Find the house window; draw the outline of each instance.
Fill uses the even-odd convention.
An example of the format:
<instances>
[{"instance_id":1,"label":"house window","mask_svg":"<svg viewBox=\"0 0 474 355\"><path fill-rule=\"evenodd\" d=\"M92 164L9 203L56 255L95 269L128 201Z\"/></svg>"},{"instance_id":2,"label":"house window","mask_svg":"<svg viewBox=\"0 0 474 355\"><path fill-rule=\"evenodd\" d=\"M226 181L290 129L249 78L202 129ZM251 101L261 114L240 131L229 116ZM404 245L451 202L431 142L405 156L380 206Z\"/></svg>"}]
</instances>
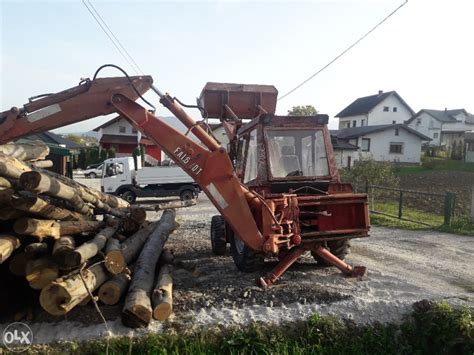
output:
<instances>
[{"instance_id":1,"label":"house window","mask_svg":"<svg viewBox=\"0 0 474 355\"><path fill-rule=\"evenodd\" d=\"M136 128L132 128L132 132L133 134L137 134L138 132Z\"/></svg>"},{"instance_id":2,"label":"house window","mask_svg":"<svg viewBox=\"0 0 474 355\"><path fill-rule=\"evenodd\" d=\"M417 118L417 122L416 123L417 125L421 124L421 118Z\"/></svg>"},{"instance_id":3,"label":"house window","mask_svg":"<svg viewBox=\"0 0 474 355\"><path fill-rule=\"evenodd\" d=\"M126 127L124 126L119 126L119 133L126 133Z\"/></svg>"},{"instance_id":4,"label":"house window","mask_svg":"<svg viewBox=\"0 0 474 355\"><path fill-rule=\"evenodd\" d=\"M397 112L397 107L393 107L393 112Z\"/></svg>"},{"instance_id":5,"label":"house window","mask_svg":"<svg viewBox=\"0 0 474 355\"><path fill-rule=\"evenodd\" d=\"M368 138L362 138L361 143L361 150L367 152L371 151L370 150L370 139Z\"/></svg>"},{"instance_id":6,"label":"house window","mask_svg":"<svg viewBox=\"0 0 474 355\"><path fill-rule=\"evenodd\" d=\"M383 109L384 112L389 112L389 107L388 106L384 106Z\"/></svg>"},{"instance_id":7,"label":"house window","mask_svg":"<svg viewBox=\"0 0 474 355\"><path fill-rule=\"evenodd\" d=\"M467 143L467 151L472 152L474 152L474 142L469 142L471 143Z\"/></svg>"},{"instance_id":8,"label":"house window","mask_svg":"<svg viewBox=\"0 0 474 355\"><path fill-rule=\"evenodd\" d=\"M365 119L362 119L361 122L361 126L364 126L365 124Z\"/></svg>"},{"instance_id":9,"label":"house window","mask_svg":"<svg viewBox=\"0 0 474 355\"><path fill-rule=\"evenodd\" d=\"M356 127L356 120L353 120L352 122L352 126L355 127Z\"/></svg>"},{"instance_id":10,"label":"house window","mask_svg":"<svg viewBox=\"0 0 474 355\"><path fill-rule=\"evenodd\" d=\"M437 132L433 134L433 138L437 139L439 136L439 135Z\"/></svg>"},{"instance_id":11,"label":"house window","mask_svg":"<svg viewBox=\"0 0 474 355\"><path fill-rule=\"evenodd\" d=\"M399 130L397 127L395 130L395 136L399 136Z\"/></svg>"},{"instance_id":12,"label":"house window","mask_svg":"<svg viewBox=\"0 0 474 355\"><path fill-rule=\"evenodd\" d=\"M403 143L390 143L389 153L392 154L403 154Z\"/></svg>"},{"instance_id":13,"label":"house window","mask_svg":"<svg viewBox=\"0 0 474 355\"><path fill-rule=\"evenodd\" d=\"M396 124L396 121L394 120L393 119L392 124Z\"/></svg>"},{"instance_id":14,"label":"house window","mask_svg":"<svg viewBox=\"0 0 474 355\"><path fill-rule=\"evenodd\" d=\"M347 122L346 128L350 128L350 122L351 121Z\"/></svg>"}]
</instances>

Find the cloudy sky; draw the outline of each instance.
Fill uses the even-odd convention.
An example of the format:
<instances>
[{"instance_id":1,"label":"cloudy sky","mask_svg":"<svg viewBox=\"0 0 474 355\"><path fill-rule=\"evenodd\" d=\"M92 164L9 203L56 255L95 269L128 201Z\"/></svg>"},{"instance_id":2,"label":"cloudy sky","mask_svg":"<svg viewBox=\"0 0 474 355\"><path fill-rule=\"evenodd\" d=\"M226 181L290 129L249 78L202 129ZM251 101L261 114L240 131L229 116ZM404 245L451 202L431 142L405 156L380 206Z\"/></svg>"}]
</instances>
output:
<instances>
[{"instance_id":1,"label":"cloudy sky","mask_svg":"<svg viewBox=\"0 0 474 355\"><path fill-rule=\"evenodd\" d=\"M204 1L174 2L152 1L108 1L90 0L144 72L153 76L157 87L178 97L184 102L193 103L207 81L265 84L274 84L282 95L322 67L402 3L404 0L356 1ZM330 115L332 128L338 124L333 116L358 97L375 94L380 90L396 90L416 112L420 109L464 108L474 113L474 26L472 20L474 1L410 0L401 10L346 55L304 86L278 103L277 112L283 114L294 105L314 105L319 111ZM81 1L1 1L1 72L0 111L25 104L28 97L43 93L60 91L78 84L79 78L92 76L96 68L105 63L116 63L135 75L132 68L121 56L94 20ZM57 130L61 132L85 132L103 123L107 118L101 117ZM107 70L101 75L118 76L118 72ZM165 108L159 108L158 114L169 116ZM148 94L150 99L158 104L157 98Z\"/></svg>"}]
</instances>

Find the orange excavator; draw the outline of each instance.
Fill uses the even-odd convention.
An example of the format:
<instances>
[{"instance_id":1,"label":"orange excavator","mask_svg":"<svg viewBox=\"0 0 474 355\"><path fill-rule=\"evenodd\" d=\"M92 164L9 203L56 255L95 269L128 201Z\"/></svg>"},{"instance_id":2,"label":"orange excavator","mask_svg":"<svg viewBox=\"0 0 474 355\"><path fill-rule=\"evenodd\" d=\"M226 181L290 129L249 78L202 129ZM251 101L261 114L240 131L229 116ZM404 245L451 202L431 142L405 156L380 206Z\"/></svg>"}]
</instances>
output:
<instances>
[{"instance_id":1,"label":"orange excavator","mask_svg":"<svg viewBox=\"0 0 474 355\"><path fill-rule=\"evenodd\" d=\"M0 144L25 136L71 124L97 116L118 113L161 148L171 159L193 178L221 214L211 219L211 241L213 253L223 255L229 242L232 256L238 270L252 272L263 269L265 256L279 257L279 263L258 280L263 288L270 287L303 253L310 251L319 265L334 265L348 276L363 276L367 270L362 266L352 266L343 261L348 251L350 239L367 237L370 226L366 194L355 194L350 184L341 183L334 156L328 125L328 115L303 116L275 116L277 91L273 86L209 83L204 88L196 105L184 105L176 98L157 89L151 76L129 76L118 66L107 64L98 69L92 79L82 79L79 85L61 92L33 97L21 108L13 108L0 114ZM142 95L150 89L159 96L160 102L189 130L185 135L154 116L154 108ZM229 140L227 149L213 136L207 124L207 118L219 118ZM99 71L110 66L123 72L124 77L98 78ZM182 107L194 107L200 110L203 120L196 123ZM149 110L136 102L139 98L153 109ZM200 142L187 136L190 131Z\"/></svg>"}]
</instances>

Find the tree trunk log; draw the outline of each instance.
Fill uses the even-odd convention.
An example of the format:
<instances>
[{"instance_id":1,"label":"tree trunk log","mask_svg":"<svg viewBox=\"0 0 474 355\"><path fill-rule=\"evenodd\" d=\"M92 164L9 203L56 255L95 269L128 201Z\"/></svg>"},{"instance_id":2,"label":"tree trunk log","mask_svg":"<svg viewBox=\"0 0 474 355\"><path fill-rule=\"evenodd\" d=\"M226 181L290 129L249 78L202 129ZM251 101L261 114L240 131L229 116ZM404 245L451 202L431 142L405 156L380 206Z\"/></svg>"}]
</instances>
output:
<instances>
[{"instance_id":1,"label":"tree trunk log","mask_svg":"<svg viewBox=\"0 0 474 355\"><path fill-rule=\"evenodd\" d=\"M63 236L55 241L52 252L52 256L56 263L62 268L62 265L65 265L69 254L75 249L75 241L73 237L69 236Z\"/></svg>"},{"instance_id":2,"label":"tree trunk log","mask_svg":"<svg viewBox=\"0 0 474 355\"><path fill-rule=\"evenodd\" d=\"M112 227L106 227L99 232L93 239L81 245L70 253L65 259L65 264L60 266L66 269L72 269L80 267L83 263L99 253L105 246L109 238L116 232L116 228Z\"/></svg>"},{"instance_id":3,"label":"tree trunk log","mask_svg":"<svg viewBox=\"0 0 474 355\"><path fill-rule=\"evenodd\" d=\"M59 275L59 269L57 265L51 259L47 257L27 261L25 272L26 272L26 278L31 288L36 289L41 289L45 287L53 281L57 279Z\"/></svg>"},{"instance_id":4,"label":"tree trunk log","mask_svg":"<svg viewBox=\"0 0 474 355\"><path fill-rule=\"evenodd\" d=\"M0 188L0 205L6 206L4 205L6 205L10 206L10 202L15 192L13 189L9 188Z\"/></svg>"},{"instance_id":5,"label":"tree trunk log","mask_svg":"<svg viewBox=\"0 0 474 355\"><path fill-rule=\"evenodd\" d=\"M40 303L43 309L49 313L57 316L64 315L89 296L89 295L79 273L74 273L52 282L44 288L42 290L40 294ZM82 271L83 277L88 289L92 292L96 289L108 279L110 275L102 264L96 264L90 268Z\"/></svg>"},{"instance_id":6,"label":"tree trunk log","mask_svg":"<svg viewBox=\"0 0 474 355\"><path fill-rule=\"evenodd\" d=\"M83 214L91 213L89 207L83 200L75 189L60 182L58 180L36 171L30 171L21 175L20 180L20 184L24 189L40 194L44 194L62 199L68 201L75 209L77 211Z\"/></svg>"},{"instance_id":7,"label":"tree trunk log","mask_svg":"<svg viewBox=\"0 0 474 355\"><path fill-rule=\"evenodd\" d=\"M84 220L85 216L80 214L76 212L70 211L66 209L54 206L47 201L37 196L32 194L27 196L23 195L11 199L11 205L18 210L30 213L44 218L56 220Z\"/></svg>"},{"instance_id":8,"label":"tree trunk log","mask_svg":"<svg viewBox=\"0 0 474 355\"><path fill-rule=\"evenodd\" d=\"M168 319L172 312L172 296L173 280L172 275L173 267L169 264L163 264L160 269L158 275L155 287L152 294L153 316L154 319L162 321Z\"/></svg>"},{"instance_id":9,"label":"tree trunk log","mask_svg":"<svg viewBox=\"0 0 474 355\"><path fill-rule=\"evenodd\" d=\"M57 222L53 220L42 220L31 218L20 218L15 223L13 227L16 233L22 235L28 235L36 237L41 241L44 237L52 237L58 240L61 236L65 236L79 234L83 232L92 232L96 231L103 226L103 222L99 221L63 221Z\"/></svg>"},{"instance_id":10,"label":"tree trunk log","mask_svg":"<svg viewBox=\"0 0 474 355\"><path fill-rule=\"evenodd\" d=\"M109 272L113 274L117 274L122 273L127 265L123 254L121 248L120 242L114 238L110 238L107 243L105 250L105 266Z\"/></svg>"},{"instance_id":11,"label":"tree trunk log","mask_svg":"<svg viewBox=\"0 0 474 355\"><path fill-rule=\"evenodd\" d=\"M50 148L44 143L40 141L33 143L26 143L22 144L14 143L0 145L0 152L9 157L24 161L29 161L44 160L48 154L49 155Z\"/></svg>"},{"instance_id":12,"label":"tree trunk log","mask_svg":"<svg viewBox=\"0 0 474 355\"><path fill-rule=\"evenodd\" d=\"M164 245L167 240L169 235L175 228L175 210L164 211L157 228L153 231L138 258L128 294L127 295L122 315L122 322L127 326L135 328L147 326L151 320L152 316L152 310L150 297L154 281L154 275L157 263Z\"/></svg>"},{"instance_id":13,"label":"tree trunk log","mask_svg":"<svg viewBox=\"0 0 474 355\"><path fill-rule=\"evenodd\" d=\"M6 188L12 188L13 186L12 182L6 178L2 177L0 177L0 187L5 189Z\"/></svg>"},{"instance_id":14,"label":"tree trunk log","mask_svg":"<svg viewBox=\"0 0 474 355\"><path fill-rule=\"evenodd\" d=\"M53 161L49 160L41 160L43 161L39 161L31 162L30 165L34 168L48 168L53 167Z\"/></svg>"},{"instance_id":15,"label":"tree trunk log","mask_svg":"<svg viewBox=\"0 0 474 355\"><path fill-rule=\"evenodd\" d=\"M151 223L146 227L141 229L137 232L125 240L121 245L122 252L126 263L128 265L136 260L144 246L150 235L157 227L159 223Z\"/></svg>"},{"instance_id":16,"label":"tree trunk log","mask_svg":"<svg viewBox=\"0 0 474 355\"><path fill-rule=\"evenodd\" d=\"M32 243L25 246L24 251L28 258L31 259L40 257L49 254L49 248L48 244L44 243Z\"/></svg>"},{"instance_id":17,"label":"tree trunk log","mask_svg":"<svg viewBox=\"0 0 474 355\"><path fill-rule=\"evenodd\" d=\"M24 216L25 214L24 212L17 210L11 207L2 207L4 208L0 208L0 220L5 221L10 220L14 220Z\"/></svg>"},{"instance_id":18,"label":"tree trunk log","mask_svg":"<svg viewBox=\"0 0 474 355\"><path fill-rule=\"evenodd\" d=\"M15 249L19 248L21 244L19 239L13 236L7 235L0 235L0 264L1 264L10 257L12 253Z\"/></svg>"},{"instance_id":19,"label":"tree trunk log","mask_svg":"<svg viewBox=\"0 0 474 355\"><path fill-rule=\"evenodd\" d=\"M23 172L31 171L31 168L26 164L15 158L9 157L4 154L0 153L0 176L13 179L18 180Z\"/></svg>"},{"instance_id":20,"label":"tree trunk log","mask_svg":"<svg viewBox=\"0 0 474 355\"><path fill-rule=\"evenodd\" d=\"M131 279L130 275L123 273L115 275L109 280L102 285L99 289L98 294L99 300L108 305L114 305L118 303L123 296L127 290Z\"/></svg>"},{"instance_id":21,"label":"tree trunk log","mask_svg":"<svg viewBox=\"0 0 474 355\"><path fill-rule=\"evenodd\" d=\"M8 264L10 272L14 275L17 276L25 276L26 274L26 265L29 260L25 252L19 252L12 256L9 260L9 264Z\"/></svg>"}]
</instances>

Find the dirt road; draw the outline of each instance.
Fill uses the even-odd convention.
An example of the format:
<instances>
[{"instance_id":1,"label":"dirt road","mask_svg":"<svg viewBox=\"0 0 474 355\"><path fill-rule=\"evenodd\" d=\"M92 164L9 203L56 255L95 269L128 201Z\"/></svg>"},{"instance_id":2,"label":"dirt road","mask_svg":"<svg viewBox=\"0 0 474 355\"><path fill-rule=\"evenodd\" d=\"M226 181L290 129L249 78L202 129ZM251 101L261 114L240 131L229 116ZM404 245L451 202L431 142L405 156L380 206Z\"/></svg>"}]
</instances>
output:
<instances>
[{"instance_id":1,"label":"dirt road","mask_svg":"<svg viewBox=\"0 0 474 355\"><path fill-rule=\"evenodd\" d=\"M352 319L358 322L399 320L410 308L413 302L423 299L447 300L451 303L474 305L474 237L452 235L443 233L420 231L416 232L373 227L370 238L353 241L352 252L346 260L355 265L364 265L368 267L368 275L361 280L344 278L336 268L318 268L310 255L306 255L284 275L275 288L265 292L255 286L255 280L261 273L245 274L237 271L230 255L218 257L211 253L209 237L210 219L217 211L205 197L201 195L196 206L179 210L178 215L181 226L170 238L168 244L179 260L198 265L199 276L195 277L186 270L175 270L174 322L189 329L195 326L242 324L247 324L252 321L277 322L304 318L313 313L333 314ZM68 319L77 321L65 321L53 323L51 319L44 318L45 323L32 324L36 339L45 342L61 339L85 339L98 336L105 331L92 306L86 306L69 314ZM120 307L101 307L109 322L109 327L115 335L138 334L122 326L118 318ZM92 326L82 323L85 314L89 314L88 321L95 316L97 324ZM154 322L147 331L162 331L163 323ZM151 213L149 219L159 219L159 213ZM268 270L275 265L275 261L267 261ZM138 203L149 203L143 200Z\"/></svg>"}]
</instances>

